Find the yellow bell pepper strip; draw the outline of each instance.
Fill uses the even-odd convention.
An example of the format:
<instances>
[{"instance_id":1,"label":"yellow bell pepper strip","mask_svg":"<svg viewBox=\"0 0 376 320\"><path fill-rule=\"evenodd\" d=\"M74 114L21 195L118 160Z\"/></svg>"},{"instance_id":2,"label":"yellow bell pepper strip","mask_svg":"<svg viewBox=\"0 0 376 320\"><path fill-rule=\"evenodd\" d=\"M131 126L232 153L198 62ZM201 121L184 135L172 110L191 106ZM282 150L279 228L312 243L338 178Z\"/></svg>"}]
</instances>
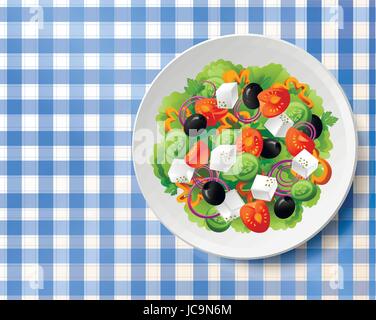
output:
<instances>
[{"instance_id":1,"label":"yellow bell pepper strip","mask_svg":"<svg viewBox=\"0 0 376 320\"><path fill-rule=\"evenodd\" d=\"M302 90L298 93L298 97L310 108L312 108L314 106L313 101L306 96L305 95L307 89L307 85L303 83L300 83L297 79L293 77L289 77L289 78L285 80L284 84L277 83L272 87L283 87L288 90L289 89L289 85L291 82L296 90L300 89Z\"/></svg>"},{"instance_id":2,"label":"yellow bell pepper strip","mask_svg":"<svg viewBox=\"0 0 376 320\"><path fill-rule=\"evenodd\" d=\"M332 170L330 164L324 159L319 156L319 151L316 149L314 149L313 154L318 160L323 169L323 173L319 176L317 176L314 174L312 174L310 179L311 181L312 182L318 185L323 185L327 183L330 179L332 174Z\"/></svg>"},{"instance_id":3,"label":"yellow bell pepper strip","mask_svg":"<svg viewBox=\"0 0 376 320\"><path fill-rule=\"evenodd\" d=\"M190 190L191 186L189 184L181 183L176 183L176 186L184 191L176 198L179 203L187 202L188 194ZM198 205L203 198L202 194L200 193L199 193L196 200L191 202L192 206L194 206Z\"/></svg>"},{"instance_id":4,"label":"yellow bell pepper strip","mask_svg":"<svg viewBox=\"0 0 376 320\"><path fill-rule=\"evenodd\" d=\"M220 119L219 120L219 121L221 124L217 129L219 133L221 133L223 129L228 129L232 128L232 125L227 121L230 121L234 123L238 122L238 120L233 114L228 112L227 114Z\"/></svg>"},{"instance_id":5,"label":"yellow bell pepper strip","mask_svg":"<svg viewBox=\"0 0 376 320\"><path fill-rule=\"evenodd\" d=\"M249 79L250 71L249 69L243 69L238 75L235 70L230 70L224 73L222 77L224 81L224 82L228 83L229 82L235 82L240 83L244 77L244 82L245 84L249 83Z\"/></svg>"},{"instance_id":6,"label":"yellow bell pepper strip","mask_svg":"<svg viewBox=\"0 0 376 320\"><path fill-rule=\"evenodd\" d=\"M165 121L165 131L167 132L171 130L171 123L172 123L178 120L179 113L178 110L175 109L171 107L168 107L165 112L167 116L167 118ZM186 114L186 115L188 118L191 114L190 110L187 109ZM175 118L174 116L175 114Z\"/></svg>"}]
</instances>

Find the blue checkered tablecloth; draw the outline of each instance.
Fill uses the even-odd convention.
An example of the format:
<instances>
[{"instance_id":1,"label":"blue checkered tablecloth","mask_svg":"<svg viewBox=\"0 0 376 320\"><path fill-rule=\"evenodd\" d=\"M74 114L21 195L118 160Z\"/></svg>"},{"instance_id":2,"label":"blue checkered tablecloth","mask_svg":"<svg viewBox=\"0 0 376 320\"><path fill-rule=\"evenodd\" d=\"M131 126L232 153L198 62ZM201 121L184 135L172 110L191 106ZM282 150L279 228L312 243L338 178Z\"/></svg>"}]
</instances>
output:
<instances>
[{"instance_id":1,"label":"blue checkered tablecloth","mask_svg":"<svg viewBox=\"0 0 376 320\"><path fill-rule=\"evenodd\" d=\"M270 0L149 0L1 0L0 5L0 298L25 299L129 299L146 298L179 299L183 298L224 299L375 299L375 10L375 2L362 0L352 1ZM159 222L146 204L134 176L131 154L132 125L141 100L148 86L160 70L179 53L195 44L210 38L233 33L256 33L284 39L305 49L323 62L341 83L353 107L359 135L358 165L354 185L337 217L315 238L294 251L270 259L246 262L223 259L193 249L168 232Z\"/></svg>"}]
</instances>

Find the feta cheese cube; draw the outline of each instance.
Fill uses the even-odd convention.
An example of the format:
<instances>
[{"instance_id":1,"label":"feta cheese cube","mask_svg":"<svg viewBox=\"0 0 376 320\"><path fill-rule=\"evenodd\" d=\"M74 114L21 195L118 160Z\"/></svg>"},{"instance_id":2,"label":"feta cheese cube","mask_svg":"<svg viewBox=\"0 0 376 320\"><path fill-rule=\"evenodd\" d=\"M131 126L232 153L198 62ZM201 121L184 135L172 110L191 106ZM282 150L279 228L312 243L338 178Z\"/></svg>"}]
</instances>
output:
<instances>
[{"instance_id":1,"label":"feta cheese cube","mask_svg":"<svg viewBox=\"0 0 376 320\"><path fill-rule=\"evenodd\" d=\"M244 204L244 202L236 190L231 190L226 193L224 202L217 206L216 207L216 208L222 217L227 221L234 219L240 216L240 209Z\"/></svg>"},{"instance_id":2,"label":"feta cheese cube","mask_svg":"<svg viewBox=\"0 0 376 320\"><path fill-rule=\"evenodd\" d=\"M253 197L253 198L266 201L271 201L276 190L278 186L278 184L276 178L262 175L256 175L255 179L252 185L251 190Z\"/></svg>"},{"instance_id":3,"label":"feta cheese cube","mask_svg":"<svg viewBox=\"0 0 376 320\"><path fill-rule=\"evenodd\" d=\"M216 90L216 94L217 104L219 108L232 109L237 101L238 99L238 91L237 84L236 82L233 82L229 83L224 83Z\"/></svg>"},{"instance_id":4,"label":"feta cheese cube","mask_svg":"<svg viewBox=\"0 0 376 320\"><path fill-rule=\"evenodd\" d=\"M176 182L181 183L189 183L191 180L193 176L195 169L187 165L184 159L174 159L168 172L168 176L169 176L171 182L176 183Z\"/></svg>"},{"instance_id":5,"label":"feta cheese cube","mask_svg":"<svg viewBox=\"0 0 376 320\"><path fill-rule=\"evenodd\" d=\"M318 166L318 159L305 149L303 149L300 153L295 156L292 161L292 170L294 171L301 176L305 178L309 177L317 168Z\"/></svg>"},{"instance_id":6,"label":"feta cheese cube","mask_svg":"<svg viewBox=\"0 0 376 320\"><path fill-rule=\"evenodd\" d=\"M264 125L266 129L276 137L285 137L286 134L288 129L294 125L294 122L284 113L283 113L278 116L271 118L266 121Z\"/></svg>"},{"instance_id":7,"label":"feta cheese cube","mask_svg":"<svg viewBox=\"0 0 376 320\"><path fill-rule=\"evenodd\" d=\"M236 146L234 145L220 145L211 151L210 162L210 169L223 172L227 172L234 165L236 161Z\"/></svg>"}]
</instances>

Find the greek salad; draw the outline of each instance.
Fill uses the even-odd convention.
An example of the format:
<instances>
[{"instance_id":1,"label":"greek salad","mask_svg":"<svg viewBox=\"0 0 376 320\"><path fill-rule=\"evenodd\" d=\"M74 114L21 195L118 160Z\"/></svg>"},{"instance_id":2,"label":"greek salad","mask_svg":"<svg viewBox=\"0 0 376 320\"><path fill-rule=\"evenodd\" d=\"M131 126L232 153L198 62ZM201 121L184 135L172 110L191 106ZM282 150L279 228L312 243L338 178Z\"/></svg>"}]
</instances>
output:
<instances>
[{"instance_id":1,"label":"greek salad","mask_svg":"<svg viewBox=\"0 0 376 320\"><path fill-rule=\"evenodd\" d=\"M162 100L156 120L163 138L155 144L152 162L154 173L169 194L184 205L188 218L199 226L215 232L224 232L230 228L238 232L265 232L270 228L275 230L292 228L301 221L304 208L316 205L320 198L321 186L329 182L332 172L329 160L333 145L330 136L330 128L339 120L331 112L324 110L322 98L307 84L301 82L293 76L281 65L272 63L265 66L242 66L222 59L209 64L193 79L188 79L184 92L173 92Z\"/></svg>"}]
</instances>

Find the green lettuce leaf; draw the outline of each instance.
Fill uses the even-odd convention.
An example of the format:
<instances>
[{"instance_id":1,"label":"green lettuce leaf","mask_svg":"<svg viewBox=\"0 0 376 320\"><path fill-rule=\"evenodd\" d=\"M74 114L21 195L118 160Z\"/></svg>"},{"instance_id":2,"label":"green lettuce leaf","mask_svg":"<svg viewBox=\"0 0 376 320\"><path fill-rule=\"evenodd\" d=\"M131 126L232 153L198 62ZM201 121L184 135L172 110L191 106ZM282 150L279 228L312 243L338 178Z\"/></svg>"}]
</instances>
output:
<instances>
[{"instance_id":1,"label":"green lettuce leaf","mask_svg":"<svg viewBox=\"0 0 376 320\"><path fill-rule=\"evenodd\" d=\"M243 69L243 66L239 64L237 65L233 64L232 62L221 59L216 61L215 61L205 66L203 70L197 75L196 80L201 81L209 80L214 79L219 82L219 78L222 83L223 83L223 81L222 77L224 73L230 70L233 70L238 73Z\"/></svg>"},{"instance_id":2,"label":"green lettuce leaf","mask_svg":"<svg viewBox=\"0 0 376 320\"><path fill-rule=\"evenodd\" d=\"M259 84L264 90L270 87L275 83L282 83L290 76L286 69L280 64L271 63L267 65L262 67L249 67L250 73L250 82L254 82Z\"/></svg>"},{"instance_id":3,"label":"green lettuce leaf","mask_svg":"<svg viewBox=\"0 0 376 320\"><path fill-rule=\"evenodd\" d=\"M323 106L322 107L323 102L322 98L317 95L315 90L307 89L308 94L306 94L307 97L312 100L313 104L314 104L311 110L312 112L312 114L316 114L317 116L321 117L324 111Z\"/></svg>"},{"instance_id":4,"label":"green lettuce leaf","mask_svg":"<svg viewBox=\"0 0 376 320\"><path fill-rule=\"evenodd\" d=\"M164 122L168 117L166 113L167 108L172 108L178 111L179 111L180 108L183 102L188 99L191 95L185 92L183 93L177 92L173 92L168 96L164 97L160 106L158 110L158 113L156 117L156 121L159 122ZM177 115L173 115L176 120L176 121L171 122L171 128L174 129L182 128L183 127L179 121ZM164 125L160 125L159 128L161 133L163 134L165 129L164 130Z\"/></svg>"},{"instance_id":5,"label":"green lettuce leaf","mask_svg":"<svg viewBox=\"0 0 376 320\"><path fill-rule=\"evenodd\" d=\"M328 129L324 129L319 137L320 138L315 139L315 145L318 150L319 150L320 156L321 158L328 159L330 156L330 152L333 148L333 144L330 138L330 133Z\"/></svg>"},{"instance_id":6,"label":"green lettuce leaf","mask_svg":"<svg viewBox=\"0 0 376 320\"><path fill-rule=\"evenodd\" d=\"M235 219L231 222L231 227L237 232L246 233L250 233L251 231L245 226L240 217Z\"/></svg>"}]
</instances>

